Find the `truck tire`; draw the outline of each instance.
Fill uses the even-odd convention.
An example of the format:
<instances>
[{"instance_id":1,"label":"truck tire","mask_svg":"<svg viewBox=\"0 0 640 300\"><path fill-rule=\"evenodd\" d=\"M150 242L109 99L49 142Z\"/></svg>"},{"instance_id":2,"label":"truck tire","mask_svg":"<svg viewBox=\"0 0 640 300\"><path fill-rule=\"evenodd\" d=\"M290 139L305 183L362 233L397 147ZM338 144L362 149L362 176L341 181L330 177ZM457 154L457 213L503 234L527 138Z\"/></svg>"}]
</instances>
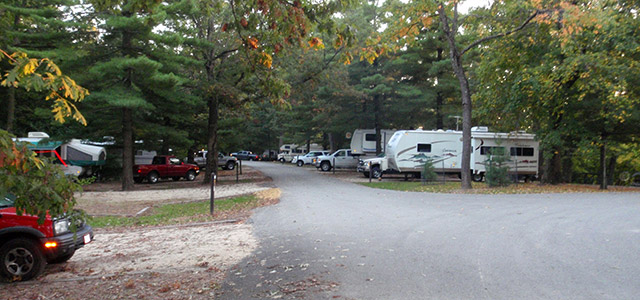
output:
<instances>
[{"instance_id":1,"label":"truck tire","mask_svg":"<svg viewBox=\"0 0 640 300\"><path fill-rule=\"evenodd\" d=\"M382 176L382 172L380 168L380 166L376 165L372 167L372 173L373 171L372 177L378 179L376 178L380 178Z\"/></svg>"},{"instance_id":2,"label":"truck tire","mask_svg":"<svg viewBox=\"0 0 640 300\"><path fill-rule=\"evenodd\" d=\"M147 181L152 184L154 184L158 182L159 181L159 177L157 172L153 171L147 175Z\"/></svg>"},{"instance_id":3,"label":"truck tire","mask_svg":"<svg viewBox=\"0 0 640 300\"><path fill-rule=\"evenodd\" d=\"M0 249L0 275L12 281L24 281L32 279L42 273L46 264L45 258L36 242L32 240L23 238L16 238L5 243Z\"/></svg>"},{"instance_id":4,"label":"truck tire","mask_svg":"<svg viewBox=\"0 0 640 300\"><path fill-rule=\"evenodd\" d=\"M74 251L70 253L47 261L47 263L52 264L56 264L63 263L67 261L74 255L75 251Z\"/></svg>"},{"instance_id":5,"label":"truck tire","mask_svg":"<svg viewBox=\"0 0 640 300\"><path fill-rule=\"evenodd\" d=\"M283 162L284 164L285 160L284 158L280 158L279 160L282 164Z\"/></svg>"},{"instance_id":6,"label":"truck tire","mask_svg":"<svg viewBox=\"0 0 640 300\"><path fill-rule=\"evenodd\" d=\"M472 181L476 182L480 182L482 181L484 176L483 173L480 173L476 174L472 174Z\"/></svg>"},{"instance_id":7,"label":"truck tire","mask_svg":"<svg viewBox=\"0 0 640 300\"><path fill-rule=\"evenodd\" d=\"M320 168L322 171L327 172L331 170L332 168L329 162L325 161L321 163Z\"/></svg>"},{"instance_id":8,"label":"truck tire","mask_svg":"<svg viewBox=\"0 0 640 300\"><path fill-rule=\"evenodd\" d=\"M194 181L197 175L196 175L195 171L191 170L189 170L186 174L185 178L186 178L187 181Z\"/></svg>"},{"instance_id":9,"label":"truck tire","mask_svg":"<svg viewBox=\"0 0 640 300\"><path fill-rule=\"evenodd\" d=\"M235 162L231 161L230 161L226 163L226 169L229 170L234 170L235 166Z\"/></svg>"},{"instance_id":10,"label":"truck tire","mask_svg":"<svg viewBox=\"0 0 640 300\"><path fill-rule=\"evenodd\" d=\"M298 160L296 164L297 164L298 167L302 167L304 164L305 163L301 160Z\"/></svg>"}]
</instances>

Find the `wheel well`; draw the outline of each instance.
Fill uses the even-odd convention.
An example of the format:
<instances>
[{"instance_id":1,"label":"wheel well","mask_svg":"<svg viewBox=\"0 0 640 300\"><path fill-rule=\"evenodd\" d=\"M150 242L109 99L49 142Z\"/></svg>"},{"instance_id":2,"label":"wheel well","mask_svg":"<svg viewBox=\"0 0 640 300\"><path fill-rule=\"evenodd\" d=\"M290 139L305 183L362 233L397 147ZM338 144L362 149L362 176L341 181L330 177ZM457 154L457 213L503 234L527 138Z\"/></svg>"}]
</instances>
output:
<instances>
[{"instance_id":1,"label":"wheel well","mask_svg":"<svg viewBox=\"0 0 640 300\"><path fill-rule=\"evenodd\" d=\"M24 228L20 229L10 232L0 234L0 248L6 243L14 239L22 238L31 240L37 244L39 244L39 239L44 236L42 233L32 228Z\"/></svg>"}]
</instances>

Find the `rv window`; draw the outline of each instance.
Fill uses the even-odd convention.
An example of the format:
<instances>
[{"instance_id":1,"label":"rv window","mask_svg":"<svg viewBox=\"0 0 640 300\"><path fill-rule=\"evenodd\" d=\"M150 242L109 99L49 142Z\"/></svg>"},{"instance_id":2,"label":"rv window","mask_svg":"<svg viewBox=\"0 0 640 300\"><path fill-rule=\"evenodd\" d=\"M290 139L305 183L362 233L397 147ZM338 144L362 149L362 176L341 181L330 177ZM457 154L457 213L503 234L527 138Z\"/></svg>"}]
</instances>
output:
<instances>
[{"instance_id":1,"label":"rv window","mask_svg":"<svg viewBox=\"0 0 640 300\"><path fill-rule=\"evenodd\" d=\"M175 165L179 165L180 164L180 160L177 158L170 158L170 163Z\"/></svg>"},{"instance_id":2,"label":"rv window","mask_svg":"<svg viewBox=\"0 0 640 300\"><path fill-rule=\"evenodd\" d=\"M487 146L483 146L482 148L481 146L480 153L482 155L501 155L505 154L505 148L503 147L498 147L492 146L494 147Z\"/></svg>"},{"instance_id":3,"label":"rv window","mask_svg":"<svg viewBox=\"0 0 640 300\"><path fill-rule=\"evenodd\" d=\"M376 141L376 135L374 134L365 134L365 141Z\"/></svg>"},{"instance_id":4,"label":"rv window","mask_svg":"<svg viewBox=\"0 0 640 300\"><path fill-rule=\"evenodd\" d=\"M417 152L431 152L431 144L417 144Z\"/></svg>"},{"instance_id":5,"label":"rv window","mask_svg":"<svg viewBox=\"0 0 640 300\"><path fill-rule=\"evenodd\" d=\"M290 149L290 146L286 145L285 147L284 145L284 149Z\"/></svg>"},{"instance_id":6,"label":"rv window","mask_svg":"<svg viewBox=\"0 0 640 300\"><path fill-rule=\"evenodd\" d=\"M513 146L510 150L510 154L513 156L525 156L530 157L534 156L534 148L514 147Z\"/></svg>"},{"instance_id":7,"label":"rv window","mask_svg":"<svg viewBox=\"0 0 640 300\"><path fill-rule=\"evenodd\" d=\"M341 157L345 156L345 151L339 151L337 152L336 152L335 156L337 157Z\"/></svg>"}]
</instances>

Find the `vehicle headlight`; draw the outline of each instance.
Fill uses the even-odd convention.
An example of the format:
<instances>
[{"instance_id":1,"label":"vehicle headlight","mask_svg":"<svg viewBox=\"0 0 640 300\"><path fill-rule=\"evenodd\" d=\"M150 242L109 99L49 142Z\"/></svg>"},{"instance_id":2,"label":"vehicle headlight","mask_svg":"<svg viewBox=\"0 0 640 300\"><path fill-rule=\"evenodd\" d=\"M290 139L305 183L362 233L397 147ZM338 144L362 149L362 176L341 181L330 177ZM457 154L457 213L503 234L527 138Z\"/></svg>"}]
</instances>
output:
<instances>
[{"instance_id":1,"label":"vehicle headlight","mask_svg":"<svg viewBox=\"0 0 640 300\"><path fill-rule=\"evenodd\" d=\"M54 221L54 235L60 235L69 232L70 223L68 219L64 218L66 219L62 219Z\"/></svg>"}]
</instances>

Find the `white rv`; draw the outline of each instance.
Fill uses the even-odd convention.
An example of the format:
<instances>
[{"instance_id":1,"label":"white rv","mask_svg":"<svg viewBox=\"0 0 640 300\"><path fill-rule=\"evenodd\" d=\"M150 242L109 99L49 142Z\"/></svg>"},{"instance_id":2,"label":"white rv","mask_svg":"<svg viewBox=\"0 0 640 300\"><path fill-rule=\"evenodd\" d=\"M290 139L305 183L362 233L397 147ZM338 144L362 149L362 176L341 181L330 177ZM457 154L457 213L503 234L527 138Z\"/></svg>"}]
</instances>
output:
<instances>
[{"instance_id":1,"label":"white rv","mask_svg":"<svg viewBox=\"0 0 640 300\"><path fill-rule=\"evenodd\" d=\"M279 149L279 153L277 156L277 160L281 162L292 162L293 158L299 155L305 155L307 152L307 144L298 146L297 144L283 144ZM320 151L324 150L321 146L315 143L313 143L309 145L310 147L310 151Z\"/></svg>"},{"instance_id":2,"label":"white rv","mask_svg":"<svg viewBox=\"0 0 640 300\"><path fill-rule=\"evenodd\" d=\"M386 153L388 168L387 172L411 173L418 177L425 162L431 160L436 172L443 173L460 173L461 169L462 149L462 131L445 131L441 130L435 131L411 130L396 132L389 142ZM487 127L473 127L472 132L472 153L470 162L473 181L482 181L486 171L486 162L490 159L492 152L496 154L495 148L502 147L504 151L509 157L508 163L509 173L525 180L534 179L538 173L538 159L539 143L535 139L535 135L520 132L504 133L489 132Z\"/></svg>"},{"instance_id":3,"label":"white rv","mask_svg":"<svg viewBox=\"0 0 640 300\"><path fill-rule=\"evenodd\" d=\"M49 135L43 132L29 132L27 138L17 138L14 140L28 143L27 147L42 157L49 157L55 162L61 164L65 174L77 176L95 176L101 166L106 163L106 151L104 147L85 144L78 139L73 139L66 143L48 140Z\"/></svg>"},{"instance_id":4,"label":"white rv","mask_svg":"<svg viewBox=\"0 0 640 300\"><path fill-rule=\"evenodd\" d=\"M376 133L375 129L356 129L353 134L351 140L351 149L354 154L359 154L363 155L376 153ZM386 152L386 146L396 130L382 129L380 130L381 138L380 137L381 142L382 152Z\"/></svg>"}]
</instances>

